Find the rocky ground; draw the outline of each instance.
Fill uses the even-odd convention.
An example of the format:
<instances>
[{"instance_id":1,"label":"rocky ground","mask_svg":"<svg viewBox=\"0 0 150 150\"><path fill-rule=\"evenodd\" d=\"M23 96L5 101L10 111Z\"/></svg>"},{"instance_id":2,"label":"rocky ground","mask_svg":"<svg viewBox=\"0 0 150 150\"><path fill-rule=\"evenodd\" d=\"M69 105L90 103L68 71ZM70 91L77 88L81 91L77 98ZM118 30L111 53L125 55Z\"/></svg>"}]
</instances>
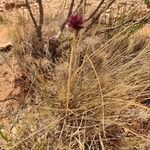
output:
<instances>
[{"instance_id":1,"label":"rocky ground","mask_svg":"<svg viewBox=\"0 0 150 150\"><path fill-rule=\"evenodd\" d=\"M13 110L15 105L17 105L16 100L12 98L15 97L13 96L19 92L19 89L15 89L15 79L18 75L17 66L16 62L12 54L12 52L6 53L1 52L0 55L0 117L1 121L4 119L2 118L7 118L7 117L12 115L10 114L15 112ZM4 47L10 43L11 43L11 39L9 38L8 29L5 25L0 25L1 32L0 37L0 47ZM0 122L1 125L3 122ZM6 123L5 124L6 126Z\"/></svg>"},{"instance_id":2,"label":"rocky ground","mask_svg":"<svg viewBox=\"0 0 150 150\"><path fill-rule=\"evenodd\" d=\"M7 126L10 130L11 126L9 123L10 123L10 119L11 115L14 115L18 113L17 108L18 110L19 106L18 100L15 99L15 95L21 94L20 93L20 89L18 85L16 88L15 81L18 77L19 79L20 74L19 69L17 65L17 63L13 56L12 52L8 52L10 53L0 53L0 120L1 120L0 124ZM12 42L10 37L9 34L9 27L4 24L0 24L0 47L4 47ZM141 36L146 35L146 36L150 36L150 25L146 25L140 32ZM48 7L53 7L53 9L57 10L60 5L60 0L53 0L53 6L51 5ZM10 1L8 0L1 0L0 5L0 12L6 11L4 8L4 4ZM143 14L145 13L146 7L145 5L138 5L142 13ZM130 1L127 2L132 4L130 5L135 5L137 4L137 0L135 1L130 0ZM89 6L91 5L93 1L91 0L89 2ZM117 1L120 3L123 3L119 0ZM98 2L98 0L95 1Z\"/></svg>"}]
</instances>

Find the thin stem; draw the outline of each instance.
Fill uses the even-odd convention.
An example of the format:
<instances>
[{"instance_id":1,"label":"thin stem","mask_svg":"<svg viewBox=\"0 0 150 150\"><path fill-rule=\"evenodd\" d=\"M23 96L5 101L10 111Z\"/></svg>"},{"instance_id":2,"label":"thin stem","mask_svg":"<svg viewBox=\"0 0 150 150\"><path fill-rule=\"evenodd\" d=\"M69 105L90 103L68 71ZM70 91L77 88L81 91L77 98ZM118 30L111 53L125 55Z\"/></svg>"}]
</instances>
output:
<instances>
[{"instance_id":1,"label":"thin stem","mask_svg":"<svg viewBox=\"0 0 150 150\"><path fill-rule=\"evenodd\" d=\"M98 21L100 17L103 12L110 8L110 7L115 1L116 0L111 0L106 6L103 10L101 10L93 20L88 26L86 30L84 31L86 32L90 29L91 29L94 24Z\"/></svg>"},{"instance_id":2,"label":"thin stem","mask_svg":"<svg viewBox=\"0 0 150 150\"><path fill-rule=\"evenodd\" d=\"M69 11L67 17L68 18L72 13L74 5L75 0L72 0L70 6ZM61 34L62 33L65 27L66 23L66 22L65 20L60 29Z\"/></svg>"},{"instance_id":3,"label":"thin stem","mask_svg":"<svg viewBox=\"0 0 150 150\"><path fill-rule=\"evenodd\" d=\"M32 20L36 30L38 37L40 37L38 24L37 23L35 18L33 14L28 0L25 0L27 9L28 9L28 11Z\"/></svg>"},{"instance_id":4,"label":"thin stem","mask_svg":"<svg viewBox=\"0 0 150 150\"><path fill-rule=\"evenodd\" d=\"M39 9L39 14L40 12L39 17L39 28L38 26L39 29L40 39L42 39L42 28L44 21L44 14L43 7L42 0L38 0L37 3L38 1Z\"/></svg>"},{"instance_id":5,"label":"thin stem","mask_svg":"<svg viewBox=\"0 0 150 150\"><path fill-rule=\"evenodd\" d=\"M88 18L86 21L88 21L92 18L94 17L94 16L103 4L105 0L102 0L97 7L93 12Z\"/></svg>"}]
</instances>

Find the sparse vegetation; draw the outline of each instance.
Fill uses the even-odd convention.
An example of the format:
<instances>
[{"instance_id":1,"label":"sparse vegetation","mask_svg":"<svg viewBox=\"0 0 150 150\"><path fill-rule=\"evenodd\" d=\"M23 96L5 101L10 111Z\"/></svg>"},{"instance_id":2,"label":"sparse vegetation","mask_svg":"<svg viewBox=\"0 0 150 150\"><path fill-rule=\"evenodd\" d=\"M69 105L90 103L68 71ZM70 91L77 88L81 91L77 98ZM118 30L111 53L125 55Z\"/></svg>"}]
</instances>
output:
<instances>
[{"instance_id":1,"label":"sparse vegetation","mask_svg":"<svg viewBox=\"0 0 150 150\"><path fill-rule=\"evenodd\" d=\"M2 149L25 150L148 150L150 147L150 70L150 36L141 34L141 29L150 22L150 14L148 10L144 14L140 15L135 4L125 12L124 10L129 3L123 3L120 5L114 0L108 1L103 0L93 3L87 0L71 1L60 0L60 10L58 7L55 11L49 6L52 2L47 3L41 0L37 0L38 14L36 14L33 6L26 0L27 9L17 15L14 12L9 20L11 24L7 23L9 30L12 41L13 49L12 55L16 62L18 71L14 82L14 88L19 87L19 93L13 95L13 97L8 97L0 102L15 100L17 110L8 117L11 121L11 127L7 129L4 123L0 128L0 145ZM11 69L15 72L14 68Z\"/></svg>"}]
</instances>

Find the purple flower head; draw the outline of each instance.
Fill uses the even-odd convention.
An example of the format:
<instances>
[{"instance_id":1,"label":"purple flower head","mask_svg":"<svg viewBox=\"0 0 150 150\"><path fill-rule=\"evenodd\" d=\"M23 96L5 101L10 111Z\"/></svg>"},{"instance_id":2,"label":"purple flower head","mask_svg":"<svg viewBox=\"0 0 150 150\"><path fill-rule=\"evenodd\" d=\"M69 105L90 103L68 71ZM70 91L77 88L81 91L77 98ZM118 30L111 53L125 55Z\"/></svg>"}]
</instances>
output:
<instances>
[{"instance_id":1,"label":"purple flower head","mask_svg":"<svg viewBox=\"0 0 150 150\"><path fill-rule=\"evenodd\" d=\"M77 31L78 31L84 27L84 21L85 23L83 16L80 15L80 14L76 14L74 15L70 15L72 16L68 17L67 21L66 21L68 26L72 28Z\"/></svg>"}]
</instances>

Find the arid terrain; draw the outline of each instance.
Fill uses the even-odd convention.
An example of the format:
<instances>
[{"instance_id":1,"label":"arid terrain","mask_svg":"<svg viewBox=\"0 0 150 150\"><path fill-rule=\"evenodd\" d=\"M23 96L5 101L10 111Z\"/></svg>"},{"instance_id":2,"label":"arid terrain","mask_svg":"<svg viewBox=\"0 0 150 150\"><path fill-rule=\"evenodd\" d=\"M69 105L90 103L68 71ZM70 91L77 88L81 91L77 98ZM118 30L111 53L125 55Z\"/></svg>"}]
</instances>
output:
<instances>
[{"instance_id":1,"label":"arid terrain","mask_svg":"<svg viewBox=\"0 0 150 150\"><path fill-rule=\"evenodd\" d=\"M62 150L72 149L79 150L149 150L150 146L150 85L150 62L148 59L150 55L150 19L146 22L144 21L138 26L132 28L131 31L125 29L137 23L140 19L149 14L149 10L143 1L121 1L117 0L113 5L102 14L97 27L90 28L89 33L83 33L83 40L78 34L74 35L73 31L66 26L59 40L59 49L63 51L61 55L57 54L55 61L49 59L49 57L40 57L37 51L32 54L33 44L37 50L40 46L34 31L34 23L24 1L0 0L0 48L4 50L0 52L0 149L28 150L32 149L37 150L51 150L55 149ZM44 47L48 47L49 41L58 35L61 26L65 20L70 6L70 2L63 0L49 0L43 1L44 15L43 31ZM80 12L87 12L87 17L99 4L99 0L87 0L86 7ZM37 20L39 13L38 4L34 1L29 1L33 14ZM129 24L124 24L126 17L122 17L122 11L128 13L128 10L135 13L128 14L134 21ZM76 65L80 57L79 55L83 48L85 56L81 65ZM8 45L13 45L10 51L4 51ZM122 26L112 23L117 20L122 22ZM70 49L66 46L72 39L76 39L70 43ZM107 0L105 4L101 6L102 10L107 4ZM75 7L80 1L80 0L75 3ZM101 35L95 33L101 31ZM103 30L109 31L105 34ZM114 27L119 30L113 30ZM120 16L120 20L116 17ZM52 42L52 49L54 49Z\"/></svg>"}]
</instances>

